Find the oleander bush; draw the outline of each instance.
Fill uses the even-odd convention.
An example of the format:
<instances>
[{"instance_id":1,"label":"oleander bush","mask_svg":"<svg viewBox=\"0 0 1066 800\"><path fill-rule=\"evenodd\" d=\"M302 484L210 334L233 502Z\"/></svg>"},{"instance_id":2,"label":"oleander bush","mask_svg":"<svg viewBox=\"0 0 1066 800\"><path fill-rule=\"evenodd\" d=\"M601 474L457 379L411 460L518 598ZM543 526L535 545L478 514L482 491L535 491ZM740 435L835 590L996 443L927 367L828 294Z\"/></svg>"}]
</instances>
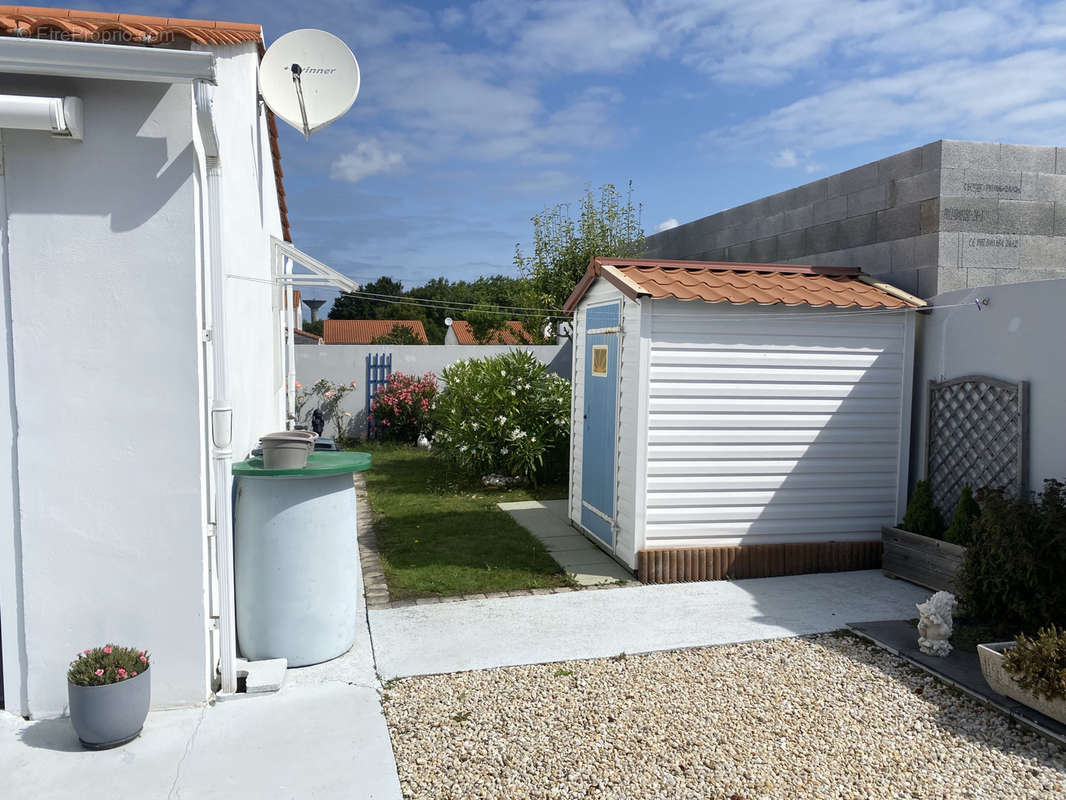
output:
<instances>
[{"instance_id":1,"label":"oleander bush","mask_svg":"<svg viewBox=\"0 0 1066 800\"><path fill-rule=\"evenodd\" d=\"M80 686L96 686L117 683L136 676L149 668L150 660L148 652L110 644L100 647L87 649L80 653L70 665L67 676L70 683Z\"/></svg>"},{"instance_id":2,"label":"oleander bush","mask_svg":"<svg viewBox=\"0 0 1066 800\"><path fill-rule=\"evenodd\" d=\"M1010 625L1015 630L1030 633L1050 624L1066 627L1066 506L1066 486L1058 480L1047 480L1041 493L1036 497L1013 498L1000 489L981 489L976 496L981 512L972 525L972 535L956 584L966 614L977 619Z\"/></svg>"},{"instance_id":3,"label":"oleander bush","mask_svg":"<svg viewBox=\"0 0 1066 800\"><path fill-rule=\"evenodd\" d=\"M1021 634L1017 637L1016 645L1006 651L1003 664L1006 671L1026 690L1049 699L1066 698L1066 631L1051 625L1040 630L1036 636L1031 638Z\"/></svg>"},{"instance_id":4,"label":"oleander bush","mask_svg":"<svg viewBox=\"0 0 1066 800\"><path fill-rule=\"evenodd\" d=\"M380 439L411 443L416 441L421 432L428 437L432 435L432 414L438 395L436 375L431 372L419 377L397 372L390 375L387 384L379 388L371 401L369 412L371 418L376 424L376 434Z\"/></svg>"},{"instance_id":5,"label":"oleander bush","mask_svg":"<svg viewBox=\"0 0 1066 800\"><path fill-rule=\"evenodd\" d=\"M570 429L570 381L548 372L547 367L530 353L522 350L514 350L497 356L459 361L446 368L440 376L444 384L435 412L436 432L433 441L434 451L460 469L481 476L496 474L519 477L534 484L553 471L565 468Z\"/></svg>"}]
</instances>

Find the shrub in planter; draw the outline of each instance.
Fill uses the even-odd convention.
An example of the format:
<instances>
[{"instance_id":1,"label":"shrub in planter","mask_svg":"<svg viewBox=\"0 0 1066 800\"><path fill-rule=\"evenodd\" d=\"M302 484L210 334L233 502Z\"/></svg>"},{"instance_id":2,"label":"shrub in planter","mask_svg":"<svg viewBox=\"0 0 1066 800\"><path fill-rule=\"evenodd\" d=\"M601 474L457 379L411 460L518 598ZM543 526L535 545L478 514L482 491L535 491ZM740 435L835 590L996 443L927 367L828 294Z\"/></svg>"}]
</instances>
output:
<instances>
[{"instance_id":1,"label":"shrub in planter","mask_svg":"<svg viewBox=\"0 0 1066 800\"><path fill-rule=\"evenodd\" d=\"M958 592L968 616L1009 625L1015 629L1031 633L1050 623L1062 626L1066 623L1066 540L1066 487L1058 480L1048 480L1037 499L1008 497L1002 489L981 489L976 496L982 511L972 526L972 536L958 580Z\"/></svg>"},{"instance_id":2,"label":"shrub in planter","mask_svg":"<svg viewBox=\"0 0 1066 800\"><path fill-rule=\"evenodd\" d=\"M1015 646L1006 651L1003 663L1004 667L1020 686L1031 693L1051 699L1066 698L1066 631L1053 625L1041 629L1035 637L1031 638L1021 634L1017 637Z\"/></svg>"},{"instance_id":3,"label":"shrub in planter","mask_svg":"<svg viewBox=\"0 0 1066 800\"><path fill-rule=\"evenodd\" d=\"M967 483L963 488L951 521L944 535L946 541L963 546L968 546L971 542L973 525L980 513L980 507L973 495L971 488Z\"/></svg>"},{"instance_id":4,"label":"shrub in planter","mask_svg":"<svg viewBox=\"0 0 1066 800\"><path fill-rule=\"evenodd\" d=\"M150 660L147 652L110 644L101 647L84 650L71 664L67 674L69 710L72 724L82 744L89 749L102 749L126 743L139 735L150 706Z\"/></svg>"},{"instance_id":5,"label":"shrub in planter","mask_svg":"<svg viewBox=\"0 0 1066 800\"><path fill-rule=\"evenodd\" d=\"M905 513L904 518L900 526L904 530L924 536L938 539L942 539L945 527L941 514L934 504L930 485L928 481L918 481Z\"/></svg>"},{"instance_id":6,"label":"shrub in planter","mask_svg":"<svg viewBox=\"0 0 1066 800\"><path fill-rule=\"evenodd\" d=\"M436 432L433 442L434 451L458 467L479 476L493 473L521 477L535 483L552 469L564 468L569 437L570 411L570 382L548 372L546 366L526 351L514 350L497 356L459 361L445 369L441 376L445 386L439 398L435 414Z\"/></svg>"},{"instance_id":7,"label":"shrub in planter","mask_svg":"<svg viewBox=\"0 0 1066 800\"><path fill-rule=\"evenodd\" d=\"M376 424L379 438L410 443L414 443L423 431L428 437L432 432L431 415L437 399L438 391L435 374L431 372L419 377L397 372L389 376L388 384L379 388L371 400L370 415Z\"/></svg>"}]
</instances>

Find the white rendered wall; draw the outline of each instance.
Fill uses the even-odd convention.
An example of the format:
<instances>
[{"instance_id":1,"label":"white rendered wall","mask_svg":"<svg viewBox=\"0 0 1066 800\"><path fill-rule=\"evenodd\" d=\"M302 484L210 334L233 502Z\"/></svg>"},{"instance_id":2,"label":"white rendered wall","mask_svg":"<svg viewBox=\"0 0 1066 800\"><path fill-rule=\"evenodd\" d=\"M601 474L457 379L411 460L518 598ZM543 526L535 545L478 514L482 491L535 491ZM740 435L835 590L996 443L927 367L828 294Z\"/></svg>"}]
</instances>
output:
<instances>
[{"instance_id":1,"label":"white rendered wall","mask_svg":"<svg viewBox=\"0 0 1066 800\"><path fill-rule=\"evenodd\" d=\"M1066 359L1064 313L1066 306L1066 279L1052 280L955 291L938 295L929 300L933 306L959 306L934 310L922 319L915 393L913 481L924 477L928 383L980 373L1009 382L1029 381L1029 488L1039 492L1046 478L1066 479ZM988 297L990 304L979 311L973 300Z\"/></svg>"},{"instance_id":2,"label":"white rendered wall","mask_svg":"<svg viewBox=\"0 0 1066 800\"><path fill-rule=\"evenodd\" d=\"M243 459L256 444L261 435L284 428L284 410L276 403L274 349L276 334L272 308L271 287L265 282L271 279L270 235L282 238L280 218L265 110L257 101L258 49L253 42L237 46L221 48L194 47L215 52L217 84L213 106L220 151L224 271L231 276L225 279L227 361L229 368L229 399L233 409L233 451L235 460Z\"/></svg>"},{"instance_id":3,"label":"white rendered wall","mask_svg":"<svg viewBox=\"0 0 1066 800\"><path fill-rule=\"evenodd\" d=\"M153 651L153 704L160 707L204 701L206 656L197 295L191 97L190 86L7 77L0 82L3 93L76 95L84 99L85 142L59 141L39 132L3 132L13 335L13 393L17 405L23 599L21 609L2 608L5 637L19 611L25 627L25 703L8 696L8 709L41 717L63 711L66 705L65 669L77 650L111 640ZM5 584L15 572L11 564L0 564Z\"/></svg>"},{"instance_id":4,"label":"white rendered wall","mask_svg":"<svg viewBox=\"0 0 1066 800\"><path fill-rule=\"evenodd\" d=\"M583 456L585 335L584 314L588 306L614 301L621 302L622 332L619 337L618 394L615 463L615 555L632 568L636 568L637 532L637 514L636 491L638 484L638 415L641 318L641 304L625 297L607 281L600 279L593 283L578 307L573 323L575 328L574 337L573 388L569 512L572 523L579 526L581 517L581 485Z\"/></svg>"},{"instance_id":5,"label":"white rendered wall","mask_svg":"<svg viewBox=\"0 0 1066 800\"><path fill-rule=\"evenodd\" d=\"M725 305L659 299L652 314L648 394L646 548L665 548L877 539L881 525L896 522L901 450L906 452L904 382L909 394L905 313L848 313L829 310Z\"/></svg>"}]
</instances>

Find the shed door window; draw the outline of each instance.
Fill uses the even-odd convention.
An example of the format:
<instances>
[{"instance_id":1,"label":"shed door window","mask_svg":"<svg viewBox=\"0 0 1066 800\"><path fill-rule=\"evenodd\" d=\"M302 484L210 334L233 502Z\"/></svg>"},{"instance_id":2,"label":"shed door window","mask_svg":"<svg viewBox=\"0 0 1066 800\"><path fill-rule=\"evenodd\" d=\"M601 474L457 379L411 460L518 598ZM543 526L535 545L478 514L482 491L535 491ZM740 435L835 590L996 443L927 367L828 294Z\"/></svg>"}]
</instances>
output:
<instances>
[{"instance_id":1,"label":"shed door window","mask_svg":"<svg viewBox=\"0 0 1066 800\"><path fill-rule=\"evenodd\" d=\"M606 377L608 373L608 349L607 345L593 345L593 356L591 374L598 377Z\"/></svg>"}]
</instances>

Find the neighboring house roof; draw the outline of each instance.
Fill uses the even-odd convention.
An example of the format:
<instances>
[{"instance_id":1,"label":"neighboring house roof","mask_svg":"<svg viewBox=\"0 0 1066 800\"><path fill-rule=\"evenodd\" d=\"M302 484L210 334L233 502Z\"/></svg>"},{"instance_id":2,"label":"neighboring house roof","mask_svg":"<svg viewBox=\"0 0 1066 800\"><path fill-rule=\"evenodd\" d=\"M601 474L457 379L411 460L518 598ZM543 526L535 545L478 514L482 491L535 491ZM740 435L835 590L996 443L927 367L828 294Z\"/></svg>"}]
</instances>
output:
<instances>
[{"instance_id":1,"label":"neighboring house roof","mask_svg":"<svg viewBox=\"0 0 1066 800\"><path fill-rule=\"evenodd\" d=\"M325 343L323 337L318 336L310 332L299 329L294 329L293 332L294 337L312 341L317 344Z\"/></svg>"},{"instance_id":2,"label":"neighboring house roof","mask_svg":"<svg viewBox=\"0 0 1066 800\"><path fill-rule=\"evenodd\" d=\"M825 307L892 308L925 307L925 302L897 288L873 279L854 267L829 267L721 262L705 262L631 258L619 259L593 257L585 273L564 305L564 310L573 311L596 278L603 277L629 297L671 298L719 303Z\"/></svg>"},{"instance_id":3,"label":"neighboring house roof","mask_svg":"<svg viewBox=\"0 0 1066 800\"><path fill-rule=\"evenodd\" d=\"M390 333L394 326L405 326L411 329L414 335L424 343L428 344L428 339L422 321L412 320L328 320L323 321L323 337L326 344L369 344L375 339Z\"/></svg>"},{"instance_id":4,"label":"neighboring house roof","mask_svg":"<svg viewBox=\"0 0 1066 800\"><path fill-rule=\"evenodd\" d=\"M257 24L200 20L57 8L0 5L0 36L12 36L24 38L53 38L73 41L138 46L166 45L176 38L183 38L201 45L226 46L255 42L261 57L265 49L261 26ZM276 121L273 112L268 108L266 113L283 236L284 240L291 242Z\"/></svg>"},{"instance_id":5,"label":"neighboring house roof","mask_svg":"<svg viewBox=\"0 0 1066 800\"><path fill-rule=\"evenodd\" d=\"M457 344L464 345L487 344L501 344L505 345L526 344L533 344L534 338L520 321L508 321L504 323L505 329L491 331L484 342L480 342L475 338L471 324L462 320L457 320L452 323L451 328L456 338Z\"/></svg>"}]
</instances>

